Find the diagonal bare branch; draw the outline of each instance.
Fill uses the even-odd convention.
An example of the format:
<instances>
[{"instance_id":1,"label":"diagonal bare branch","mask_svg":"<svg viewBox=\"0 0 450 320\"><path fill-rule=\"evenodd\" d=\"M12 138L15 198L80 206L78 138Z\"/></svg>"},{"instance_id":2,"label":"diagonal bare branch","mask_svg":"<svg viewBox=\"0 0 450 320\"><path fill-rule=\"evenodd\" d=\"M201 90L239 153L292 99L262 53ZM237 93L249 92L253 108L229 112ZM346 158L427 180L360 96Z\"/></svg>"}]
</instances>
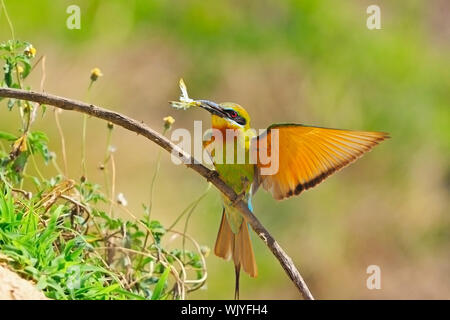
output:
<instances>
[{"instance_id":1,"label":"diagonal bare branch","mask_svg":"<svg viewBox=\"0 0 450 320\"><path fill-rule=\"evenodd\" d=\"M195 161L191 155L172 143L172 142L157 132L143 123L116 112L112 111L87 103L49 94L8 88L0 88L0 97L14 98L53 106L66 110L70 110L82 113L111 122L128 130L144 136L161 147L177 156L190 168L194 170L210 182L229 199L234 202L234 206L239 210L255 232L264 242L269 248L296 287L302 295L304 299L310 300L314 299L310 291L298 270L291 259L267 230L256 217L248 208L246 202L238 198L235 192L222 180L216 175L214 171Z\"/></svg>"}]
</instances>

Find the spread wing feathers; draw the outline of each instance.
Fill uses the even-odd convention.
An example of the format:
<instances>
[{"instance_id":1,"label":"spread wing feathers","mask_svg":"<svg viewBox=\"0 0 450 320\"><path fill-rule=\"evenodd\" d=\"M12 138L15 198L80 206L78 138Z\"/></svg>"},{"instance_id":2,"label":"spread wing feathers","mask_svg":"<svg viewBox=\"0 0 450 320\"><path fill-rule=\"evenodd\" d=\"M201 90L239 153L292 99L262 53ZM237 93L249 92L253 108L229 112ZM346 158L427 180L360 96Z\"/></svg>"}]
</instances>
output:
<instances>
[{"instance_id":1,"label":"spread wing feathers","mask_svg":"<svg viewBox=\"0 0 450 320\"><path fill-rule=\"evenodd\" d=\"M331 174L352 162L383 140L389 138L387 133L343 130L314 127L292 124L276 124L269 127L266 132L257 137L252 142L252 152L257 160L256 170L259 175L257 181L278 200L299 194L304 190L315 186ZM272 135L273 129L278 129L278 138L279 144L278 170L273 173L265 174L263 168L268 169L278 157L272 157L271 148L273 143L272 136L276 137L276 133ZM267 154L269 161L261 161L260 154Z\"/></svg>"}]
</instances>

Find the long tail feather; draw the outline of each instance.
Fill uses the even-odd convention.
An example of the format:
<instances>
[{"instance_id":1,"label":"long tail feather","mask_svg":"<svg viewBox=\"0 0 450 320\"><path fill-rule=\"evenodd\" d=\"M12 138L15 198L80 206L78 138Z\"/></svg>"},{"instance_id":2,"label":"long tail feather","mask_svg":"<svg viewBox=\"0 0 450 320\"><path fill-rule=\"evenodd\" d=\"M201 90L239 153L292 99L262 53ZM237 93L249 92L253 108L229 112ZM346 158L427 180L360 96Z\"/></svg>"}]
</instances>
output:
<instances>
[{"instance_id":1,"label":"long tail feather","mask_svg":"<svg viewBox=\"0 0 450 320\"><path fill-rule=\"evenodd\" d=\"M252 278L257 276L257 268L251 241L248 227L247 223L243 222L240 228L239 232L235 237L233 257L235 264L241 266L245 272L249 274Z\"/></svg>"},{"instance_id":2,"label":"long tail feather","mask_svg":"<svg viewBox=\"0 0 450 320\"><path fill-rule=\"evenodd\" d=\"M217 238L214 251L216 255L227 260L229 260L232 256L235 267L235 274L236 278L235 285L235 299L239 299L239 282L240 270L241 268L252 277L257 277L257 268L247 223L243 222L237 235L233 233L226 218L225 210L222 216L222 219Z\"/></svg>"},{"instance_id":3,"label":"long tail feather","mask_svg":"<svg viewBox=\"0 0 450 320\"><path fill-rule=\"evenodd\" d=\"M215 245L214 251L215 255L224 259L228 260L232 257L234 241L234 235L226 219L225 208L222 214L222 218L220 226Z\"/></svg>"},{"instance_id":4,"label":"long tail feather","mask_svg":"<svg viewBox=\"0 0 450 320\"><path fill-rule=\"evenodd\" d=\"M239 300L239 292L240 274L240 266L235 265L235 295L234 299L237 300Z\"/></svg>"}]
</instances>

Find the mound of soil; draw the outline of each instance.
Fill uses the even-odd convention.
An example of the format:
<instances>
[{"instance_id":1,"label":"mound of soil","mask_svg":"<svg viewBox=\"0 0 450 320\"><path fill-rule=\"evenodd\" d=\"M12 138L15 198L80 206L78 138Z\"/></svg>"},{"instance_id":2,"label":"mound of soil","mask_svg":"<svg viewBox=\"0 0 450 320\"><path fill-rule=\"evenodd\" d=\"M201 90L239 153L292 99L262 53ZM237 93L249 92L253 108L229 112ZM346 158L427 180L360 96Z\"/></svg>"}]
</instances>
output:
<instances>
[{"instance_id":1,"label":"mound of soil","mask_svg":"<svg viewBox=\"0 0 450 320\"><path fill-rule=\"evenodd\" d=\"M0 300L42 300L47 299L42 292L35 287L32 282L23 279L18 275L9 269L5 266L0 265Z\"/></svg>"}]
</instances>

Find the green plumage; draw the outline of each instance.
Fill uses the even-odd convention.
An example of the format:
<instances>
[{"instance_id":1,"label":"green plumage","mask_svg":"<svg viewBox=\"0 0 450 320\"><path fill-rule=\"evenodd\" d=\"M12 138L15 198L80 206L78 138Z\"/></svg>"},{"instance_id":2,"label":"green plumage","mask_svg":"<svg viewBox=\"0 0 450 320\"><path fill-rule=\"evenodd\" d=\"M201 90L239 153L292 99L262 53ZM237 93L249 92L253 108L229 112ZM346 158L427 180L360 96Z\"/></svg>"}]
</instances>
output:
<instances>
[{"instance_id":1,"label":"green plumage","mask_svg":"<svg viewBox=\"0 0 450 320\"><path fill-rule=\"evenodd\" d=\"M251 203L251 188L254 178L255 165L249 163L250 156L249 158L248 138L242 135L223 144L222 154L220 163L217 161L219 156L216 149L214 155L215 169L219 174L220 178L248 203ZM223 196L223 202L225 209L225 213L233 233L238 233L243 220L242 216L238 209L234 208L226 197ZM231 161L227 161L227 149L231 149L233 149L233 153L234 157ZM240 160L245 163L239 163L238 158L242 155L246 156ZM249 206L250 210L252 210L250 204Z\"/></svg>"},{"instance_id":2,"label":"green plumage","mask_svg":"<svg viewBox=\"0 0 450 320\"><path fill-rule=\"evenodd\" d=\"M251 187L254 177L254 165L250 164L216 164L216 169L221 179L239 195L244 194L244 199L248 204L251 200ZM242 216L238 210L232 206L230 202L227 198L223 197L223 201L227 218L233 233L238 233L243 220Z\"/></svg>"}]
</instances>

